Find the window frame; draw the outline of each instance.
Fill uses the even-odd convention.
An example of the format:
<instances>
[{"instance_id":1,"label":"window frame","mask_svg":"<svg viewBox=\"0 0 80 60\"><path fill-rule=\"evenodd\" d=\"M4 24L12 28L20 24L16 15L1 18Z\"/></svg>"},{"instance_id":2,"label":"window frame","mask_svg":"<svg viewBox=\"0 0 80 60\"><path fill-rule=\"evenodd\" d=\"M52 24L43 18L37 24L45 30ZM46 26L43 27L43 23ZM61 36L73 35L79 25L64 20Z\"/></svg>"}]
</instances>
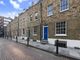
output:
<instances>
[{"instance_id":1,"label":"window frame","mask_svg":"<svg viewBox=\"0 0 80 60\"><path fill-rule=\"evenodd\" d=\"M69 10L69 0L67 0L68 2L67 8L63 10L62 9L61 4L61 0L60 1L60 12L63 12Z\"/></svg>"},{"instance_id":2,"label":"window frame","mask_svg":"<svg viewBox=\"0 0 80 60\"><path fill-rule=\"evenodd\" d=\"M38 28L36 27L38 26L34 26L33 31L33 35L36 36L37 36L37 29L36 30L36 34L35 31L35 27Z\"/></svg>"},{"instance_id":3,"label":"window frame","mask_svg":"<svg viewBox=\"0 0 80 60\"><path fill-rule=\"evenodd\" d=\"M32 21L33 15L31 13L30 17L30 21Z\"/></svg>"},{"instance_id":4,"label":"window frame","mask_svg":"<svg viewBox=\"0 0 80 60\"><path fill-rule=\"evenodd\" d=\"M39 20L38 19L38 12L36 12L35 15L35 20ZM37 19L36 18L37 16Z\"/></svg>"},{"instance_id":5,"label":"window frame","mask_svg":"<svg viewBox=\"0 0 80 60\"><path fill-rule=\"evenodd\" d=\"M47 8L47 16L52 16L53 15L53 3L52 3L48 5ZM52 9L49 9L49 7L52 7ZM52 12L51 14L48 13Z\"/></svg>"},{"instance_id":6,"label":"window frame","mask_svg":"<svg viewBox=\"0 0 80 60\"><path fill-rule=\"evenodd\" d=\"M65 21L59 21L59 22L55 22L55 36L67 36L67 22ZM61 23L61 22L65 22L65 34L57 34L56 27L56 23Z\"/></svg>"}]
</instances>

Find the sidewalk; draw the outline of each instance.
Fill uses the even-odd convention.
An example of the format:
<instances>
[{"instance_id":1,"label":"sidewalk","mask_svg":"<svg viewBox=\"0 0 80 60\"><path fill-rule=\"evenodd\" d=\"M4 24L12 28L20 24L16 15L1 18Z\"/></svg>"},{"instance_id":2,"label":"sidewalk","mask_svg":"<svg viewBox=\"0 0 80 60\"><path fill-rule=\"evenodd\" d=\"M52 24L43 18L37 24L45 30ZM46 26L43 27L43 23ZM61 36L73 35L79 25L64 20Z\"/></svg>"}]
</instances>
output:
<instances>
[{"instance_id":1,"label":"sidewalk","mask_svg":"<svg viewBox=\"0 0 80 60\"><path fill-rule=\"evenodd\" d=\"M62 55L73 58L78 59L80 59L80 49L68 48L63 48L59 47L59 54ZM48 44L44 44L46 45L39 43L41 42L34 42L31 40L29 44L34 47L47 51L55 53L56 51L56 47L54 45ZM20 43L27 44L27 41L25 40L19 40L18 42ZM15 39L12 40L17 41Z\"/></svg>"}]
</instances>

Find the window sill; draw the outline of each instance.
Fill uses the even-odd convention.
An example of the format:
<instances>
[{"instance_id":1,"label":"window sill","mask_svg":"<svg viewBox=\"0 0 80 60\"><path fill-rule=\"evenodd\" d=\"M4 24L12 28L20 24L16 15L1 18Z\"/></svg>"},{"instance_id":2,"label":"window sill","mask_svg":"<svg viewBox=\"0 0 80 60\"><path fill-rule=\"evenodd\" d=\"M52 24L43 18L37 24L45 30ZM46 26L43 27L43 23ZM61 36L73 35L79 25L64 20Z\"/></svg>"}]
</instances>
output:
<instances>
[{"instance_id":1,"label":"window sill","mask_svg":"<svg viewBox=\"0 0 80 60\"><path fill-rule=\"evenodd\" d=\"M68 8L64 10L60 10L60 12L64 12L70 9Z\"/></svg>"},{"instance_id":2,"label":"window sill","mask_svg":"<svg viewBox=\"0 0 80 60\"><path fill-rule=\"evenodd\" d=\"M49 15L46 15L49 17L53 15L53 14Z\"/></svg>"},{"instance_id":3,"label":"window sill","mask_svg":"<svg viewBox=\"0 0 80 60\"><path fill-rule=\"evenodd\" d=\"M67 34L55 34L55 36L67 36Z\"/></svg>"},{"instance_id":4,"label":"window sill","mask_svg":"<svg viewBox=\"0 0 80 60\"><path fill-rule=\"evenodd\" d=\"M33 34L33 36L37 36L37 34Z\"/></svg>"}]
</instances>

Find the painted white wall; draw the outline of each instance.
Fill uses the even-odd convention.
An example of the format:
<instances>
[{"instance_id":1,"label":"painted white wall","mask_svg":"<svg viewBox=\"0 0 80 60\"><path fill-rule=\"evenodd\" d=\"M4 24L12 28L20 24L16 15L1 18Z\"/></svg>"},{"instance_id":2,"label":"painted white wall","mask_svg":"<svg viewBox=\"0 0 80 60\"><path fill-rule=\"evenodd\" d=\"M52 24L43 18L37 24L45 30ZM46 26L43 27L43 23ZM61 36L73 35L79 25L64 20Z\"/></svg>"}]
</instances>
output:
<instances>
[{"instance_id":1,"label":"painted white wall","mask_svg":"<svg viewBox=\"0 0 80 60\"><path fill-rule=\"evenodd\" d=\"M57 40L63 41L67 41L67 47L73 47L71 48L75 47L79 47L80 49L80 40L76 40L64 39L59 39ZM55 44L55 40L56 40L58 39L48 38L49 45L50 44Z\"/></svg>"},{"instance_id":2,"label":"painted white wall","mask_svg":"<svg viewBox=\"0 0 80 60\"><path fill-rule=\"evenodd\" d=\"M67 47L71 47L74 48L75 47L79 47L80 49L80 40L76 40L64 39L59 39L57 40L63 41L67 41ZM49 44L53 44L54 45L55 44L55 40L56 40L58 39L48 38L48 42ZM21 36L17 38L22 39L22 37L26 40L28 38L26 37ZM40 42L39 39L38 42Z\"/></svg>"},{"instance_id":3,"label":"painted white wall","mask_svg":"<svg viewBox=\"0 0 80 60\"><path fill-rule=\"evenodd\" d=\"M27 37L23 36L19 36L18 39L22 40L23 37L26 41Z\"/></svg>"}]
</instances>

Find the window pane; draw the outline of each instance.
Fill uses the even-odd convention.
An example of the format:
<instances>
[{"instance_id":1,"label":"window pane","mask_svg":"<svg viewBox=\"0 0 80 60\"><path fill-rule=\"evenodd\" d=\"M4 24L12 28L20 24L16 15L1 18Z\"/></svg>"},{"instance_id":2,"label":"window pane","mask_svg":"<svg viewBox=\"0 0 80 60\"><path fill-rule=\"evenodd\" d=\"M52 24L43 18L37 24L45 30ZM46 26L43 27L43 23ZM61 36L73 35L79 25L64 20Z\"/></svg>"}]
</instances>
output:
<instances>
[{"instance_id":1,"label":"window pane","mask_svg":"<svg viewBox=\"0 0 80 60\"><path fill-rule=\"evenodd\" d=\"M60 22L56 23L56 34L66 34L65 30L66 32L66 29L65 22Z\"/></svg>"},{"instance_id":2,"label":"window pane","mask_svg":"<svg viewBox=\"0 0 80 60\"><path fill-rule=\"evenodd\" d=\"M69 4L68 5L68 0L61 0L61 4L60 8L61 6L61 11L67 9Z\"/></svg>"},{"instance_id":3,"label":"window pane","mask_svg":"<svg viewBox=\"0 0 80 60\"><path fill-rule=\"evenodd\" d=\"M34 34L37 34L37 26L35 26L34 29Z\"/></svg>"},{"instance_id":4,"label":"window pane","mask_svg":"<svg viewBox=\"0 0 80 60\"><path fill-rule=\"evenodd\" d=\"M53 13L53 5L51 3L48 7L48 15L52 15Z\"/></svg>"},{"instance_id":5,"label":"window pane","mask_svg":"<svg viewBox=\"0 0 80 60\"><path fill-rule=\"evenodd\" d=\"M30 15L30 21L32 21L32 15Z\"/></svg>"}]
</instances>

